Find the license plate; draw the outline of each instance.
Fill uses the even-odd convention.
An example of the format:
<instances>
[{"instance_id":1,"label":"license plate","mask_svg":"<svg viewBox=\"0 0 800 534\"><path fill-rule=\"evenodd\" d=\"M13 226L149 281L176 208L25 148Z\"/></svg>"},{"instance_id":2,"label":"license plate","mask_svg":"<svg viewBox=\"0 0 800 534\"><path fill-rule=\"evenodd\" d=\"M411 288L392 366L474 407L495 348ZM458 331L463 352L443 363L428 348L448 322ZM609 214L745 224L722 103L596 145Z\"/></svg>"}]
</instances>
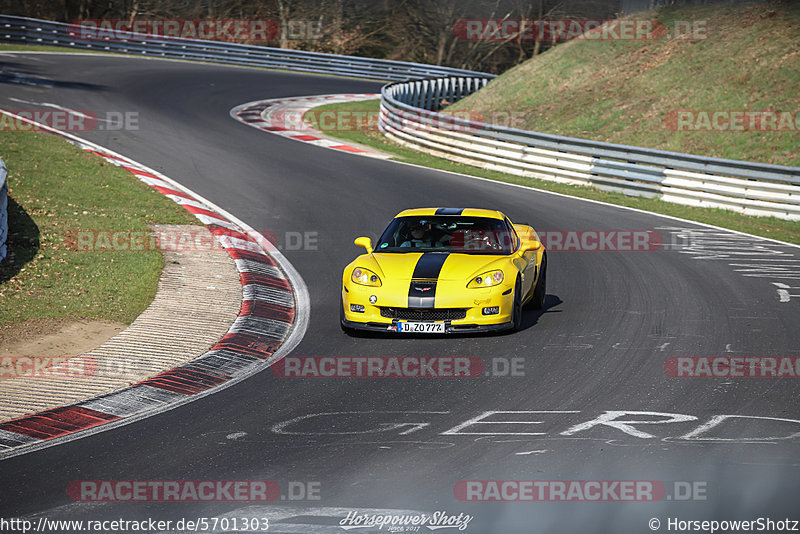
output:
<instances>
[{"instance_id":1,"label":"license plate","mask_svg":"<svg viewBox=\"0 0 800 534\"><path fill-rule=\"evenodd\" d=\"M396 328L398 332L409 333L445 333L445 323L440 322L436 323L426 322L418 322L398 321Z\"/></svg>"}]
</instances>

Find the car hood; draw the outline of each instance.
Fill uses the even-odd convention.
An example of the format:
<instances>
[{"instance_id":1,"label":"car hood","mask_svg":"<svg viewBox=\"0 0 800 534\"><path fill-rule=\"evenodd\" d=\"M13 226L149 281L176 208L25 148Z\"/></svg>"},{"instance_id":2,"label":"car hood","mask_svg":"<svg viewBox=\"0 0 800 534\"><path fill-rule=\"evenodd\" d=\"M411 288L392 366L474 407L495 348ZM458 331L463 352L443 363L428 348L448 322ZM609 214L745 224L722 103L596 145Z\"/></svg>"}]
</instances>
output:
<instances>
[{"instance_id":1,"label":"car hood","mask_svg":"<svg viewBox=\"0 0 800 534\"><path fill-rule=\"evenodd\" d=\"M501 255L485 255L439 252L428 252L426 253L374 253L366 256L370 258L379 275L386 279L399 280L424 279L436 279L444 281L470 279L492 269L502 269L511 256ZM363 267L370 268L366 263Z\"/></svg>"}]
</instances>

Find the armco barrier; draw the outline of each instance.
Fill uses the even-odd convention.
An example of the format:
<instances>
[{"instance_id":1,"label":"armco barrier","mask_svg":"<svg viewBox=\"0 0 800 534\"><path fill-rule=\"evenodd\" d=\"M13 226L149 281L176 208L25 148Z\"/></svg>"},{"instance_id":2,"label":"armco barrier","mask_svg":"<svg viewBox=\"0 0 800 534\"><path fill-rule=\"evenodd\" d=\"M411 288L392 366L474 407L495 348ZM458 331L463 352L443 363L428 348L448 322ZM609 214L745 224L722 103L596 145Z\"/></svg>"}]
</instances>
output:
<instances>
[{"instance_id":1,"label":"armco barrier","mask_svg":"<svg viewBox=\"0 0 800 534\"><path fill-rule=\"evenodd\" d=\"M657 197L666 201L695 206L731 209L748 215L769 216L800 221L800 168L707 157L551 135L466 120L437 112L445 102L453 103L485 86L489 80L483 77L465 77L459 76L389 84L382 90L379 128L391 139L415 149L452 160L512 174L571 184L587 185L637 196Z\"/></svg>"},{"instance_id":2,"label":"armco barrier","mask_svg":"<svg viewBox=\"0 0 800 534\"><path fill-rule=\"evenodd\" d=\"M492 75L466 70L424 64L320 53L260 46L193 39L164 37L133 33L113 39L83 39L76 25L14 16L0 15L0 42L67 47L74 50L92 50L146 56L291 70L305 72L322 73L390 81L418 79L440 76L464 76L493 78Z\"/></svg>"},{"instance_id":3,"label":"armco barrier","mask_svg":"<svg viewBox=\"0 0 800 534\"><path fill-rule=\"evenodd\" d=\"M7 252L7 247L6 245L8 233L7 198L7 170L4 162L0 158L0 262L2 262L6 256Z\"/></svg>"},{"instance_id":4,"label":"armco barrier","mask_svg":"<svg viewBox=\"0 0 800 534\"><path fill-rule=\"evenodd\" d=\"M572 184L588 185L627 194L661 198L666 201L696 206L731 209L746 214L800 220L800 168L707 157L551 135L470 121L437 113L444 105L455 102L486 85L493 75L438 66L209 41L131 34L129 38L100 41L81 39L74 27L63 23L0 15L0 41L60 46L81 50L96 50L149 56L343 75L400 82L382 88L380 128L387 136L410 147L453 160L513 174Z\"/></svg>"}]
</instances>

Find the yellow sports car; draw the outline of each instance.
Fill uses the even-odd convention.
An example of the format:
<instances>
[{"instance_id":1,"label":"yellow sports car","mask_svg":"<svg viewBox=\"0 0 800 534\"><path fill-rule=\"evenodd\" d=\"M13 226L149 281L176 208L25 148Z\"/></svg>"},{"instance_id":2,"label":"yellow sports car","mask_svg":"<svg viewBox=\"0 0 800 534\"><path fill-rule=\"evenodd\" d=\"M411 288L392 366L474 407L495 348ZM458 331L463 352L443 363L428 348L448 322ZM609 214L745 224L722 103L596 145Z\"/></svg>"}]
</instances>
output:
<instances>
[{"instance_id":1,"label":"yellow sports car","mask_svg":"<svg viewBox=\"0 0 800 534\"><path fill-rule=\"evenodd\" d=\"M374 246L368 237L358 237L354 242L367 250L344 269L341 296L341 327L347 334L356 329L408 333L451 333L488 331L521 328L522 307L529 303L536 309L545 306L547 252L531 226L514 224L500 211L469 208L421 208L405 210L394 218Z\"/></svg>"}]
</instances>

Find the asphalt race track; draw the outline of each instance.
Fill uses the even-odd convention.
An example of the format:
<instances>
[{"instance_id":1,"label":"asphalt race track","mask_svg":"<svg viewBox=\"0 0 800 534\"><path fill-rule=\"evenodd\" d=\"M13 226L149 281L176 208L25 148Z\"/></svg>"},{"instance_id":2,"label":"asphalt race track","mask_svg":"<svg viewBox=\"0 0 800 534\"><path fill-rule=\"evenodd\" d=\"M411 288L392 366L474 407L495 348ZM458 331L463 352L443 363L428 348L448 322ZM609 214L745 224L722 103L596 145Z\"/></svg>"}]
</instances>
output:
<instances>
[{"instance_id":1,"label":"asphalt race track","mask_svg":"<svg viewBox=\"0 0 800 534\"><path fill-rule=\"evenodd\" d=\"M800 298L780 296L775 283L800 287L800 249L740 236L650 214L328 150L261 132L231 119L230 108L252 100L307 95L380 91L379 83L241 68L131 58L20 53L0 56L0 107L9 110L51 109L42 103L95 112L138 112L138 129L86 132L77 134L161 171L260 230L273 233L308 286L312 304L309 329L292 356L474 356L499 373L515 362L518 376L428 379L284 379L267 370L237 385L168 412L134 423L0 462L0 517L67 519L153 518L163 520L227 516L270 517L270 532L343 532L338 523L351 511L391 514L406 510L474 515L466 531L491 533L590 532L651 532L647 522L656 517L665 531L669 520L800 519L800 381L796 379L672 378L665 373L664 361L675 356L800 356ZM539 230L657 230L665 245L652 252L550 252L546 310L525 310L523 331L512 334L472 337L348 337L340 331L338 307L341 270L360 250L351 243L360 235L376 236L398 211L417 206L493 207ZM271 503L82 503L71 500L66 488L75 480L257 480L277 481L284 498ZM668 494L656 502L463 502L453 495L458 482L471 480L551 480L661 481ZM310 236L306 247L292 246L297 235ZM677 489L698 488L688 499Z\"/></svg>"}]
</instances>

